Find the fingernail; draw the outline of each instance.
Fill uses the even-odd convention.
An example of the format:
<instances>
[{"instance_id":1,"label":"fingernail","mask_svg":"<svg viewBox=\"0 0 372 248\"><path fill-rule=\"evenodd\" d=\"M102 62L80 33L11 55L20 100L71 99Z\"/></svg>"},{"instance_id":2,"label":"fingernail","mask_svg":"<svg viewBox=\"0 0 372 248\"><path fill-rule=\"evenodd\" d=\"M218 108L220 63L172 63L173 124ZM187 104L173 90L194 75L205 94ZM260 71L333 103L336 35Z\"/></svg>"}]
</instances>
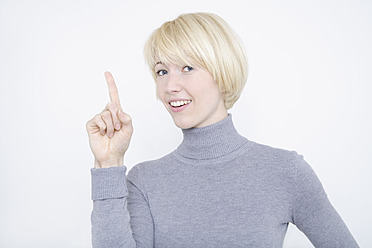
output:
<instances>
[{"instance_id":1,"label":"fingernail","mask_svg":"<svg viewBox=\"0 0 372 248\"><path fill-rule=\"evenodd\" d=\"M115 127L116 130L120 130L120 123L117 123Z\"/></svg>"},{"instance_id":2,"label":"fingernail","mask_svg":"<svg viewBox=\"0 0 372 248\"><path fill-rule=\"evenodd\" d=\"M113 133L110 133L109 138L112 138L113 137Z\"/></svg>"}]
</instances>

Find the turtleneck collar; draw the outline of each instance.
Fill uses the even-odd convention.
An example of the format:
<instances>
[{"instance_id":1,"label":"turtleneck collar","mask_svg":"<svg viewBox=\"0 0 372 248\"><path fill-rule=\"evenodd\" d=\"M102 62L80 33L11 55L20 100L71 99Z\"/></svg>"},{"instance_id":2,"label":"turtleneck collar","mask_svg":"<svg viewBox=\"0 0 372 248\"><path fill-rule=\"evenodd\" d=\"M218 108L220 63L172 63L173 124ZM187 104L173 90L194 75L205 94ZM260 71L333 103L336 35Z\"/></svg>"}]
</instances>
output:
<instances>
[{"instance_id":1,"label":"turtleneck collar","mask_svg":"<svg viewBox=\"0 0 372 248\"><path fill-rule=\"evenodd\" d=\"M226 155L243 146L248 140L239 134L235 128L232 121L232 116L230 112L226 118L216 123L204 127L198 128L182 129L183 135L183 140L176 151L182 156L186 158L203 160L217 158Z\"/></svg>"}]
</instances>

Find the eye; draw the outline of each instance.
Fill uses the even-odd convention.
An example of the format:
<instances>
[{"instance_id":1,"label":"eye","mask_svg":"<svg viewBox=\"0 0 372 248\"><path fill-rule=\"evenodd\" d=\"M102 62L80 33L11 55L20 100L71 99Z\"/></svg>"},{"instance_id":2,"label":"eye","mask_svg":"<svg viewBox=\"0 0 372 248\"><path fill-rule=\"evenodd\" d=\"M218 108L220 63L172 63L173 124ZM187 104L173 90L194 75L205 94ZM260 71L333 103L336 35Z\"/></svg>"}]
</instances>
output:
<instances>
[{"instance_id":1,"label":"eye","mask_svg":"<svg viewBox=\"0 0 372 248\"><path fill-rule=\"evenodd\" d=\"M155 73L159 76L162 76L168 73L166 70L159 70Z\"/></svg>"},{"instance_id":2,"label":"eye","mask_svg":"<svg viewBox=\"0 0 372 248\"><path fill-rule=\"evenodd\" d=\"M182 69L187 72L188 72L194 69L190 66L186 66Z\"/></svg>"}]
</instances>

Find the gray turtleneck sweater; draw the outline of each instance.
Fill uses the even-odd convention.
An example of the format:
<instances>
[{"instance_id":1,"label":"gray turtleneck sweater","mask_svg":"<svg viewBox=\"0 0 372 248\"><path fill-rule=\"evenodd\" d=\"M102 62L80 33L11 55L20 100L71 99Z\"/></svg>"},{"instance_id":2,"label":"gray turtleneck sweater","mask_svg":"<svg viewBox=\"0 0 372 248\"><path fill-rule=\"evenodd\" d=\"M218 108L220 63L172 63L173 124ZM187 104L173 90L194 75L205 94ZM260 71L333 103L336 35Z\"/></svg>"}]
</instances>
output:
<instances>
[{"instance_id":1,"label":"gray turtleneck sweater","mask_svg":"<svg viewBox=\"0 0 372 248\"><path fill-rule=\"evenodd\" d=\"M184 140L175 151L157 160L140 163L131 169L126 177L126 166L103 169L91 169L93 209L91 217L92 227L93 247L115 248L120 247L202 248L215 247L282 247L288 224L293 223L308 237L315 247L358 247L357 243L332 205L315 173L302 157L295 152L270 147L250 141L237 133L230 115L223 120L206 127L183 130Z\"/></svg>"}]
</instances>

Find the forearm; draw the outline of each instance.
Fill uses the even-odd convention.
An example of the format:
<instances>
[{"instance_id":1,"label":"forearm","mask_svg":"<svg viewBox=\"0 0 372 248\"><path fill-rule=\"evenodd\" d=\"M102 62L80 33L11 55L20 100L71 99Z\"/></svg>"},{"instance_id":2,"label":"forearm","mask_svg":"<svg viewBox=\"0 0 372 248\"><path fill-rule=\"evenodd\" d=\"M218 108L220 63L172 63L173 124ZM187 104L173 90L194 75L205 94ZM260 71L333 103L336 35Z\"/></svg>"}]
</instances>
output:
<instances>
[{"instance_id":1,"label":"forearm","mask_svg":"<svg viewBox=\"0 0 372 248\"><path fill-rule=\"evenodd\" d=\"M126 197L117 199L97 200L93 201L93 209L91 217L92 225L92 243L94 248L105 248L109 247L118 248L132 248L136 247L136 243L133 237L132 232L130 225L130 216L126 206Z\"/></svg>"},{"instance_id":2,"label":"forearm","mask_svg":"<svg viewBox=\"0 0 372 248\"><path fill-rule=\"evenodd\" d=\"M130 222L130 215L127 206L127 200L128 192L125 181L125 167L117 167L119 168L97 169L91 169L92 179L92 189L93 209L91 217L92 229L92 242L94 248L109 247L136 247L136 243L133 237Z\"/></svg>"}]
</instances>

